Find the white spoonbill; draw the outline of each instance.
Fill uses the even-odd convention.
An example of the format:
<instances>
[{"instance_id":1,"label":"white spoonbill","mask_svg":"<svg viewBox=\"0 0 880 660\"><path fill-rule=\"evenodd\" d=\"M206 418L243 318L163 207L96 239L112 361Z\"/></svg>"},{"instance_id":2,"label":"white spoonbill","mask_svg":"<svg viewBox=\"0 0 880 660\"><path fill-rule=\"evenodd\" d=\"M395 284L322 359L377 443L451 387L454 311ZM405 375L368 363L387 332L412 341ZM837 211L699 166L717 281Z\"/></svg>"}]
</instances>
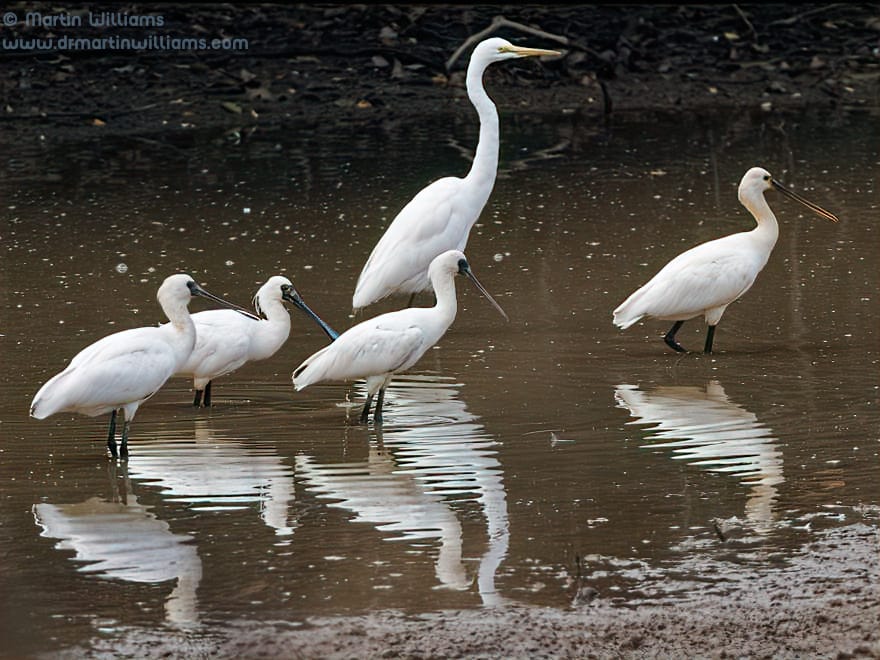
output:
<instances>
[{"instance_id":1,"label":"white spoonbill","mask_svg":"<svg viewBox=\"0 0 880 660\"><path fill-rule=\"evenodd\" d=\"M715 328L727 307L749 289L767 262L778 237L778 223L764 197L765 190L774 189L803 204L819 215L834 222L838 221L836 216L784 187L763 168L755 167L747 171L739 184L738 199L755 218L757 225L754 229L730 235L698 245L680 254L663 267L651 280L628 297L613 313L613 323L624 330L646 316L675 322L664 338L665 343L679 353L685 350L675 339L676 334L686 320L703 314L708 325L704 353L711 353Z\"/></svg>"},{"instance_id":2,"label":"white spoonbill","mask_svg":"<svg viewBox=\"0 0 880 660\"><path fill-rule=\"evenodd\" d=\"M305 360L293 373L293 383L297 392L312 384L327 380L341 380L366 379L367 399L360 418L366 424L374 395L379 392L374 414L374 423L381 425L384 393L393 376L413 366L429 348L439 341L456 316L457 306L454 278L456 274L464 274L507 320L505 312L473 275L464 254L457 250L450 250L434 258L429 267L429 274L437 304L428 308L414 307L383 314L355 325L343 333L332 343Z\"/></svg>"},{"instance_id":3,"label":"white spoonbill","mask_svg":"<svg viewBox=\"0 0 880 660\"><path fill-rule=\"evenodd\" d=\"M472 227L478 218L490 195L495 182L499 147L499 120L496 108L484 89L482 79L484 71L493 62L533 56L559 55L559 51L520 47L500 38L490 38L477 45L470 59L466 79L467 93L479 116L480 126L479 139L471 169L465 178L445 177L435 181L420 191L396 216L372 251L358 279L352 301L354 311L394 294L414 294L431 289L428 268L433 258L448 250L464 250Z\"/></svg>"},{"instance_id":4,"label":"white spoonbill","mask_svg":"<svg viewBox=\"0 0 880 660\"><path fill-rule=\"evenodd\" d=\"M131 423L140 405L159 390L188 358L196 342L196 329L187 308L192 296L201 296L251 316L252 314L204 290L187 274L175 274L166 278L157 293L157 300L170 322L160 326L142 327L121 331L102 338L79 352L64 370L47 381L35 395L30 408L30 415L40 420L59 412L72 412L92 416L111 413L107 443L111 456L117 457L115 434L117 410L124 410L124 424L121 442L121 458L128 458L127 442Z\"/></svg>"},{"instance_id":5,"label":"white spoonbill","mask_svg":"<svg viewBox=\"0 0 880 660\"><path fill-rule=\"evenodd\" d=\"M276 274L260 287L253 300L257 313L265 318L247 317L232 309L218 309L202 311L192 315L196 328L196 344L189 357L175 375L192 377L195 394L193 405L210 407L212 380L232 372L249 362L269 358L279 350L289 336L291 321L283 302L288 301L311 317L332 340L339 335L309 308L288 278Z\"/></svg>"}]
</instances>

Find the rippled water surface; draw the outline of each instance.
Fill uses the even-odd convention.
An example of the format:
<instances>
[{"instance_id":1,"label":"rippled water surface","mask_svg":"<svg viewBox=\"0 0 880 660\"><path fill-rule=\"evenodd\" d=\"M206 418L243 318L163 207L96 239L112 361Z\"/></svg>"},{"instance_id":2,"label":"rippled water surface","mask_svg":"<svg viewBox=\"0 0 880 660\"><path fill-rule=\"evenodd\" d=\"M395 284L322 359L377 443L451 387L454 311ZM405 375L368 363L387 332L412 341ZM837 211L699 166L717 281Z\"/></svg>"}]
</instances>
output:
<instances>
[{"instance_id":1,"label":"rippled water surface","mask_svg":"<svg viewBox=\"0 0 880 660\"><path fill-rule=\"evenodd\" d=\"M239 620L305 621L306 617L394 609L407 613L525 603L563 608L592 596L625 604L686 598L696 590L724 591L768 562L779 562L809 544L817 530L877 518L878 486L878 297L877 116L620 117L610 126L574 114L535 118L502 109L501 175L467 250L474 271L511 317L506 323L465 281L458 282L459 316L442 341L388 390L384 428L356 424L364 394L362 383L325 383L294 393L289 377L296 364L326 343L320 330L294 309L291 338L275 356L215 381L212 410L192 409L190 383L176 378L141 408L133 425L129 463L108 463L103 443L107 419L60 414L39 422L26 414L35 391L85 345L113 331L164 321L154 295L165 275L186 270L209 290L245 305L269 275L290 276L309 305L338 330L351 326L350 301L357 273L389 220L415 192L436 176L464 173L477 131L470 113L409 123L331 127L293 126L282 133L171 134L27 147L3 164L3 313L0 382L0 541L3 636L13 653L47 652L120 634L135 627L186 626L203 635ZM780 241L753 289L729 308L715 335L715 355L673 354L660 340L668 324L649 320L622 332L611 324L611 310L674 255L695 243L752 226L735 195L740 177L755 164L842 218L835 226L779 195L767 193L781 223ZM705 327L693 320L678 335L685 347L701 349ZM392 299L367 310L370 315L406 304Z\"/></svg>"}]
</instances>

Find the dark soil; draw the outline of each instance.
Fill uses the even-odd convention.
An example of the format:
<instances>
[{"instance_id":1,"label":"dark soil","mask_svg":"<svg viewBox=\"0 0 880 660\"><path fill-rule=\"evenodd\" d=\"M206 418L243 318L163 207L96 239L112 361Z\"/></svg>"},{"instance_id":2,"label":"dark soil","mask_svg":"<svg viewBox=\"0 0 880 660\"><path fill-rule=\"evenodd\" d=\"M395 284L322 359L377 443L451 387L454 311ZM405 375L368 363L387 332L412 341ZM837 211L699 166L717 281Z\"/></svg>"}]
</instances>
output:
<instances>
[{"instance_id":1,"label":"dark soil","mask_svg":"<svg viewBox=\"0 0 880 660\"><path fill-rule=\"evenodd\" d=\"M366 122L466 105L462 79L471 47L456 53L474 35L484 31L525 45L559 49L564 56L489 68L485 83L506 113L521 105L548 111L602 114L636 111L743 107L795 112L808 108L877 109L880 98L880 15L875 4L645 5L216 5L160 3L110 5L114 16L161 17L162 27L92 27L87 4L60 9L56 4L35 2L6 5L18 24L0 28L4 46L0 53L0 133L6 141L85 139L112 133L154 133L179 129L283 127L294 122ZM35 38L59 46L64 38L153 38L153 49L84 47L44 50L11 47ZM157 40L182 39L247 39L246 47L190 50L181 43ZM46 25L58 14L80 17L78 26Z\"/></svg>"},{"instance_id":2,"label":"dark soil","mask_svg":"<svg viewBox=\"0 0 880 660\"><path fill-rule=\"evenodd\" d=\"M470 112L462 83L469 50L450 60L469 37L490 27L498 16L507 20L491 33L530 46L560 49L563 56L489 68L485 84L506 113L519 107L602 116L639 111L711 111L735 108L795 113L817 108L876 113L880 104L880 13L876 4L648 5L248 5L118 4L109 9L116 14L162 16L162 27L90 27L86 22L88 5L68 6L37 2L7 4L2 11L15 13L17 25L0 28L5 44L0 53L0 138L12 160L15 145L86 143L100 136L150 134L155 140L173 132L233 128L242 131L336 123L350 130L367 123L453 109ZM210 639L162 631L133 633L122 646L93 650L108 655L191 657L654 657L876 657L880 655L877 542L876 529L858 526L826 535L785 568L775 567L723 598L694 596L688 603L627 609L605 605L601 597L563 611L523 607L440 613L414 620L390 611L361 617L315 620L302 629L246 621ZM247 49L189 50L184 48L28 50L9 48L10 39L70 37L246 38ZM27 13L80 15L82 26L25 25Z\"/></svg>"}]
</instances>

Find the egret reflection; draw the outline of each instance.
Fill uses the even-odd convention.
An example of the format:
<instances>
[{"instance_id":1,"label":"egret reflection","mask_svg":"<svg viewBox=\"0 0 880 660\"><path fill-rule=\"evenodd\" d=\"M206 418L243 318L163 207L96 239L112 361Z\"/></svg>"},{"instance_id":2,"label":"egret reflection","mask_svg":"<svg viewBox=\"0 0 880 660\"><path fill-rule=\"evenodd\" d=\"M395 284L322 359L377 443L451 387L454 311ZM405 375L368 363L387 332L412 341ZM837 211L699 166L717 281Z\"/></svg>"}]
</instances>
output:
<instances>
[{"instance_id":1,"label":"egret reflection","mask_svg":"<svg viewBox=\"0 0 880 660\"><path fill-rule=\"evenodd\" d=\"M633 385L621 385L616 388L615 397L619 407L627 409L635 419L628 424L654 424L647 431L645 449L672 449L672 457L711 471L725 473L738 477L751 489L745 507L745 515L757 531L768 531L774 522L774 505L777 495L777 486L784 481L782 454L770 429L760 423L754 414L730 401L720 383L711 380L705 388L682 386L666 386L644 391Z\"/></svg>"},{"instance_id":2,"label":"egret reflection","mask_svg":"<svg viewBox=\"0 0 880 660\"><path fill-rule=\"evenodd\" d=\"M167 522L161 520L146 506L138 503L124 466L109 466L113 495L110 500L95 496L81 503L61 504L40 503L33 506L35 521L42 529L41 536L60 540L55 546L58 550L73 550L76 554L71 559L79 564L79 572L103 578L153 584L176 580L176 585L165 601L166 623L181 626L196 624L199 620L196 592L202 577L202 564L191 536L172 532ZM121 471L123 490L119 491L117 469Z\"/></svg>"},{"instance_id":3,"label":"egret reflection","mask_svg":"<svg viewBox=\"0 0 880 660\"><path fill-rule=\"evenodd\" d=\"M194 423L194 442L182 442L178 439L145 442L136 459L130 462L129 469L132 477L139 481L149 482L161 488L165 500L188 503L193 509L208 510L224 510L243 509L258 505L261 519L280 537L290 537L297 525L291 518L290 509L294 500L293 470L275 452L273 448L215 430L211 419L197 419Z\"/></svg>"},{"instance_id":4,"label":"egret reflection","mask_svg":"<svg viewBox=\"0 0 880 660\"><path fill-rule=\"evenodd\" d=\"M370 523L383 533L394 533L392 540L417 543L429 539L439 544L434 572L441 586L454 589L468 589L473 582L464 566L472 560L462 555L463 533L462 521L452 505L458 500L479 503L486 527L487 547L480 558L476 582L483 604L494 605L503 602L495 588L495 575L509 548L509 521L502 472L493 440L458 398L458 385L440 378L411 375L397 378L385 395L389 411L380 439L370 446L367 460L347 463L319 464L310 456L300 455L296 458L297 477L303 479L305 487L323 498L334 500L330 505L355 512L354 521ZM395 408L405 415L390 414Z\"/></svg>"}]
</instances>

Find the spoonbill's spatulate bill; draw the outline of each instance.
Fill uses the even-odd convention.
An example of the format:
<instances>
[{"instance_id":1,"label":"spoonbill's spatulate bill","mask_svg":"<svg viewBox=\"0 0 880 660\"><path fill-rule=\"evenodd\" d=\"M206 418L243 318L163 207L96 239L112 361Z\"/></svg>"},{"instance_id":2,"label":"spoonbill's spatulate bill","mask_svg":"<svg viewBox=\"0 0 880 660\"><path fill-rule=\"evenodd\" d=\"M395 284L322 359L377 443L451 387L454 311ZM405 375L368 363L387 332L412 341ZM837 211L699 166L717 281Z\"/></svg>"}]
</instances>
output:
<instances>
[{"instance_id":1,"label":"spoonbill's spatulate bill","mask_svg":"<svg viewBox=\"0 0 880 660\"><path fill-rule=\"evenodd\" d=\"M117 457L115 434L117 410L124 410L124 423L121 445L121 458L127 458L130 425L140 405L162 387L169 377L176 373L191 353L196 341L196 329L187 308L192 296L201 296L249 316L253 314L204 290L188 274L177 274L167 277L157 291L157 299L169 322L163 325L129 329L106 336L80 351L63 371L54 376L42 386L33 399L30 409L30 415L40 420L59 412L70 412L93 416L111 413L107 445L111 455Z\"/></svg>"},{"instance_id":2,"label":"spoonbill's spatulate bill","mask_svg":"<svg viewBox=\"0 0 880 660\"><path fill-rule=\"evenodd\" d=\"M360 418L361 423L367 422L374 395L378 394L374 415L374 424L381 425L384 393L394 374L404 371L415 365L422 355L442 337L455 318L457 306L454 278L456 274L464 274L506 319L504 311L473 275L464 254L457 250L450 250L434 258L428 270L437 303L429 308L409 308L384 314L357 324L343 333L332 343L305 360L293 373L293 383L297 392L320 381L366 379L367 399Z\"/></svg>"},{"instance_id":3,"label":"spoonbill's spatulate bill","mask_svg":"<svg viewBox=\"0 0 880 660\"><path fill-rule=\"evenodd\" d=\"M491 63L518 58L561 54L557 51L521 47L499 38L490 38L478 44L471 55L466 78L467 93L479 116L480 126L479 140L470 172L464 178L445 177L435 181L422 190L398 213L374 248L360 274L352 300L353 309L358 310L393 294L411 295L432 289L428 268L435 256L452 249L463 251L466 247L470 230L478 218L490 195L495 182L499 148L499 120L496 107L485 91L482 80L484 71Z\"/></svg>"},{"instance_id":4,"label":"spoonbill's spatulate bill","mask_svg":"<svg viewBox=\"0 0 880 660\"><path fill-rule=\"evenodd\" d=\"M192 378L195 394L193 405L210 407L212 382L216 378L232 372L249 362L266 359L275 354L288 339L291 325L290 317L283 303L289 302L313 319L332 341L338 334L307 306L288 278L279 275L271 277L254 295L254 307L264 318L253 316L249 317L229 309L207 310L191 315L196 327L196 341L194 349L176 375Z\"/></svg>"},{"instance_id":5,"label":"spoonbill's spatulate bill","mask_svg":"<svg viewBox=\"0 0 880 660\"><path fill-rule=\"evenodd\" d=\"M757 226L753 229L703 243L680 254L663 267L651 280L628 297L613 313L614 324L624 330L644 318L653 318L675 322L664 338L665 343L677 352L684 352L684 348L676 341L676 334L686 320L703 315L708 326L704 352L711 353L715 328L728 306L748 291L767 262L778 237L778 223L764 196L765 190L774 189L803 204L822 217L837 223L836 216L784 187L763 168L753 167L743 176L738 189L739 202L756 218Z\"/></svg>"}]
</instances>

